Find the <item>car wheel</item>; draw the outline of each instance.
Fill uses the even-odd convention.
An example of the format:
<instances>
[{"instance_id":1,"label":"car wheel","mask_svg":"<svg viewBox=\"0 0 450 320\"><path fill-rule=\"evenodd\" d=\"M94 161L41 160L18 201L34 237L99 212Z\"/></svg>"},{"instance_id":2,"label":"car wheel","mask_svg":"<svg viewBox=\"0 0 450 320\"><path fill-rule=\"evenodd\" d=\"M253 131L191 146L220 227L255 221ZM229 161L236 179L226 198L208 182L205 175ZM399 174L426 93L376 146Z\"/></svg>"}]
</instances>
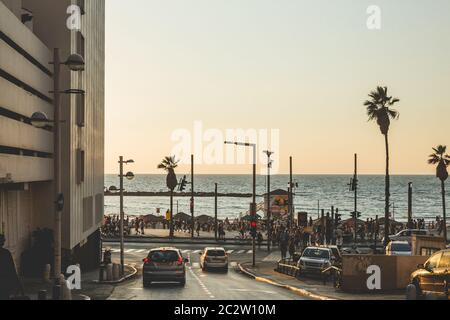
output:
<instances>
[{"instance_id":1,"label":"car wheel","mask_svg":"<svg viewBox=\"0 0 450 320\"><path fill-rule=\"evenodd\" d=\"M409 300L420 300L421 298L420 286L419 285L417 281L415 281L406 287L406 299Z\"/></svg>"}]
</instances>

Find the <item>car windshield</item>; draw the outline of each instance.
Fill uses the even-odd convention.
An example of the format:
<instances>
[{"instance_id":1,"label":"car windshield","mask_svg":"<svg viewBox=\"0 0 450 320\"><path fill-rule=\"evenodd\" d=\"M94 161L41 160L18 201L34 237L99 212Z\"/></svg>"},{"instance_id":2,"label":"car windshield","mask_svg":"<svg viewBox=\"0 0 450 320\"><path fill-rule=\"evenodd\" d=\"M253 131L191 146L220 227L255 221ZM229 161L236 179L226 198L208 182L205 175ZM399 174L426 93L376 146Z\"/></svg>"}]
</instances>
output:
<instances>
[{"instance_id":1,"label":"car windshield","mask_svg":"<svg viewBox=\"0 0 450 320\"><path fill-rule=\"evenodd\" d=\"M393 243L391 247L392 252L393 251L402 252L407 252L411 251L411 246L409 244L403 243Z\"/></svg>"},{"instance_id":2,"label":"car windshield","mask_svg":"<svg viewBox=\"0 0 450 320\"><path fill-rule=\"evenodd\" d=\"M154 262L164 262L162 263L169 262L173 262L177 261L179 257L178 252L172 250L170 251L166 251L160 250L162 251L154 251L150 252L149 257L150 260Z\"/></svg>"},{"instance_id":3,"label":"car windshield","mask_svg":"<svg viewBox=\"0 0 450 320\"><path fill-rule=\"evenodd\" d=\"M305 257L317 259L328 259L330 258L330 254L328 250L314 249L306 249L303 255Z\"/></svg>"},{"instance_id":4,"label":"car windshield","mask_svg":"<svg viewBox=\"0 0 450 320\"><path fill-rule=\"evenodd\" d=\"M223 250L208 250L207 252L207 256L216 257L224 257L225 255L225 251Z\"/></svg>"}]
</instances>

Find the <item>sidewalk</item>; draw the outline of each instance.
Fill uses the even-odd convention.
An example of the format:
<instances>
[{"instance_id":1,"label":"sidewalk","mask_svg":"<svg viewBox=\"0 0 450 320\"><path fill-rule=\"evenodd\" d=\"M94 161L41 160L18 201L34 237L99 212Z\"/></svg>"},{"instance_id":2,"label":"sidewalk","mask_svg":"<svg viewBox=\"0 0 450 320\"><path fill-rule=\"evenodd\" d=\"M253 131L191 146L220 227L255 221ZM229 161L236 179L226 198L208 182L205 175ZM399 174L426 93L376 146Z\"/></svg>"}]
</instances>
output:
<instances>
[{"instance_id":1,"label":"sidewalk","mask_svg":"<svg viewBox=\"0 0 450 320\"><path fill-rule=\"evenodd\" d=\"M338 289L335 289L332 284L324 285L321 280L311 279L305 279L300 280L274 271L277 263L265 261L257 263L256 267L252 267L251 263L244 263L240 265L242 271L251 277L255 278L255 280L286 288L304 297L316 300L405 300L405 293L380 294L370 294L360 293L356 294L346 293Z\"/></svg>"}]
</instances>

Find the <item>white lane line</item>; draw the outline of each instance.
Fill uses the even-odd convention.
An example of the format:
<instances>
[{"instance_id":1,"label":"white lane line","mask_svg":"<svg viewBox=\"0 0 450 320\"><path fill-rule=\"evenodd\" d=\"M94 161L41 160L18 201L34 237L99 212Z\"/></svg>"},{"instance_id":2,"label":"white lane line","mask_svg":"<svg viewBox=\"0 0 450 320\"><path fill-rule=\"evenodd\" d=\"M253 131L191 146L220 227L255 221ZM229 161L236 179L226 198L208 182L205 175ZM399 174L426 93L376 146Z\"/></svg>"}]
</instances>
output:
<instances>
[{"instance_id":1,"label":"white lane line","mask_svg":"<svg viewBox=\"0 0 450 320\"><path fill-rule=\"evenodd\" d=\"M246 252L245 250L241 250L236 253L238 254L242 254Z\"/></svg>"},{"instance_id":2,"label":"white lane line","mask_svg":"<svg viewBox=\"0 0 450 320\"><path fill-rule=\"evenodd\" d=\"M231 254L235 251L233 250L229 250L228 249L227 254Z\"/></svg>"},{"instance_id":3,"label":"white lane line","mask_svg":"<svg viewBox=\"0 0 450 320\"><path fill-rule=\"evenodd\" d=\"M141 253L147 251L144 249L140 249L135 251L137 252L135 253Z\"/></svg>"},{"instance_id":4,"label":"white lane line","mask_svg":"<svg viewBox=\"0 0 450 320\"><path fill-rule=\"evenodd\" d=\"M208 295L210 299L215 299L215 298L209 290L204 284L202 281L195 273L192 269L192 267L189 267L189 271L194 278L195 279L206 294L207 295Z\"/></svg>"},{"instance_id":5,"label":"white lane line","mask_svg":"<svg viewBox=\"0 0 450 320\"><path fill-rule=\"evenodd\" d=\"M120 252L120 249L112 249L111 252L116 253Z\"/></svg>"},{"instance_id":6,"label":"white lane line","mask_svg":"<svg viewBox=\"0 0 450 320\"><path fill-rule=\"evenodd\" d=\"M253 254L253 250L250 250L246 253L249 254Z\"/></svg>"},{"instance_id":7,"label":"white lane line","mask_svg":"<svg viewBox=\"0 0 450 320\"><path fill-rule=\"evenodd\" d=\"M126 253L131 253L135 251L137 249L128 249L123 251Z\"/></svg>"},{"instance_id":8,"label":"white lane line","mask_svg":"<svg viewBox=\"0 0 450 320\"><path fill-rule=\"evenodd\" d=\"M192 251L192 253L197 254L201 252L201 250L194 250L196 251Z\"/></svg>"}]
</instances>

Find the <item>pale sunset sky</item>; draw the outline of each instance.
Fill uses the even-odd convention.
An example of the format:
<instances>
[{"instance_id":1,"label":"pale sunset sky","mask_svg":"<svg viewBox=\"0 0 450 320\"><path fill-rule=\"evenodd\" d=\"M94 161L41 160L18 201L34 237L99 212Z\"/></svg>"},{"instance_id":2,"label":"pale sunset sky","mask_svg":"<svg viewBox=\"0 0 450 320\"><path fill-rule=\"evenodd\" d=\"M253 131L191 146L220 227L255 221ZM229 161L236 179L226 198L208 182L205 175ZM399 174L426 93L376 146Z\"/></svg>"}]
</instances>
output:
<instances>
[{"instance_id":1,"label":"pale sunset sky","mask_svg":"<svg viewBox=\"0 0 450 320\"><path fill-rule=\"evenodd\" d=\"M136 163L129 167L136 173L163 173L155 168L163 157L170 154L177 143L171 140L172 133L180 128L194 132L194 121L201 121L204 129L217 129L225 133L225 129L279 129L280 143L276 158L281 173L288 173L289 155L294 157L294 172L300 174L350 174L353 169L353 153L359 153L361 174L384 174L385 160L384 140L375 122L368 123L364 103L369 92L379 85L388 86L390 94L402 100L396 107L400 112L400 119L392 124L390 134L391 174L434 174L434 169L425 162L433 146L450 143L450 1L446 0L211 0L106 0L106 173L116 173L118 156L135 159ZM217 165L203 164L196 167L197 173L252 173L248 165ZM369 16L366 11L371 4L381 7L381 30L369 30L366 23ZM189 172L189 166L181 166L177 172Z\"/></svg>"}]
</instances>

